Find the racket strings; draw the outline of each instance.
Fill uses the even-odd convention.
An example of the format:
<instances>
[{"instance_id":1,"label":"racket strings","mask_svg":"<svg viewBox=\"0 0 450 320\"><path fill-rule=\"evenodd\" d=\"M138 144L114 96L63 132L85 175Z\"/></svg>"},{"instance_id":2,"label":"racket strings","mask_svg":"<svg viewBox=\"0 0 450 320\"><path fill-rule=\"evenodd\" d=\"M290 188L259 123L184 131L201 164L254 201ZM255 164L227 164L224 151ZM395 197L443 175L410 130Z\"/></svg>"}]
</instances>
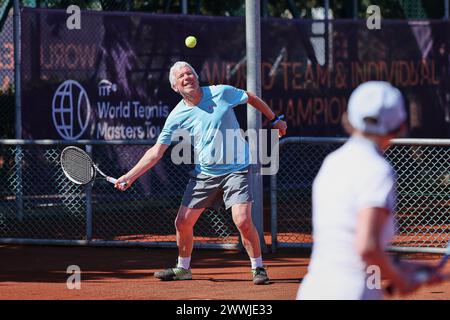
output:
<instances>
[{"instance_id":1,"label":"racket strings","mask_svg":"<svg viewBox=\"0 0 450 320\"><path fill-rule=\"evenodd\" d=\"M63 151L61 158L61 164L66 175L73 181L80 184L86 184L90 182L94 177L95 173L92 162L89 156L81 150L75 149L70 148Z\"/></svg>"}]
</instances>

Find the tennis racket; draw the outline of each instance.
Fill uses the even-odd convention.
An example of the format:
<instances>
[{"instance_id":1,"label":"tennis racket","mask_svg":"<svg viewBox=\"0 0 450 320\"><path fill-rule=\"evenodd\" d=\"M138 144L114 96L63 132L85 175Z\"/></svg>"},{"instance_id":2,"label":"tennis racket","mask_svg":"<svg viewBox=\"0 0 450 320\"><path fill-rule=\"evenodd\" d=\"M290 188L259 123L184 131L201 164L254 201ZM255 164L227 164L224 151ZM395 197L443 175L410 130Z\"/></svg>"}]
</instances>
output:
<instances>
[{"instance_id":1,"label":"tennis racket","mask_svg":"<svg viewBox=\"0 0 450 320\"><path fill-rule=\"evenodd\" d=\"M70 146L65 148L61 153L60 157L60 161L61 167L66 177L71 181L76 184L81 185L85 185L91 182L96 179L104 179L112 184L116 183L117 179L111 177L102 172L98 167L92 160L90 156L83 150L77 147ZM126 186L126 183L122 183L123 186ZM101 176L97 178L97 173Z\"/></svg>"},{"instance_id":2,"label":"tennis racket","mask_svg":"<svg viewBox=\"0 0 450 320\"><path fill-rule=\"evenodd\" d=\"M424 283L428 281L434 273L440 271L446 264L447 263L450 256L450 241L449 241L446 248L443 256L439 262L436 266L437 267L426 266L416 271L414 275L414 280L418 283ZM386 288L386 292L390 295L394 294L395 289L393 285L391 284Z\"/></svg>"}]
</instances>

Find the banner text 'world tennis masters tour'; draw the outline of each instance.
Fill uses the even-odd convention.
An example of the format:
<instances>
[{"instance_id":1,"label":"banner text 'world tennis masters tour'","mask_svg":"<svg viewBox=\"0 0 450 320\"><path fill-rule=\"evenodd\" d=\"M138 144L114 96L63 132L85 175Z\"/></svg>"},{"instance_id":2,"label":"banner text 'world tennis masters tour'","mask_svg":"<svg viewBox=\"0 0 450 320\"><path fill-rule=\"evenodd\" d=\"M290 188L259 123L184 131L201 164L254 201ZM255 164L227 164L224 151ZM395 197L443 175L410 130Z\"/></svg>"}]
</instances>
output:
<instances>
[{"instance_id":1,"label":"banner text 'world tennis masters tour'","mask_svg":"<svg viewBox=\"0 0 450 320\"><path fill-rule=\"evenodd\" d=\"M156 139L161 131L161 126L156 126L152 123L152 119L157 118L166 118L169 113L169 106L163 105L161 101L156 105L143 105L138 101L122 101L114 105L107 101L98 101L97 104L98 119L96 125L95 135L96 139L114 140L115 139ZM132 121L138 125L129 126L122 124L117 125L109 123L127 123L134 119L137 121Z\"/></svg>"}]
</instances>

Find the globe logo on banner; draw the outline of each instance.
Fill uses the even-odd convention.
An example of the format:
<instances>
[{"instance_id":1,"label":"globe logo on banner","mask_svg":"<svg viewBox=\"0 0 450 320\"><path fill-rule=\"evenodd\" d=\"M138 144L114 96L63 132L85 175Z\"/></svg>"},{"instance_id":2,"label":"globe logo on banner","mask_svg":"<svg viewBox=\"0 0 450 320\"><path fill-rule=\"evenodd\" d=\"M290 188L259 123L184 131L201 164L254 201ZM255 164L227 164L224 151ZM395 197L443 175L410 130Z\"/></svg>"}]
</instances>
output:
<instances>
[{"instance_id":1,"label":"globe logo on banner","mask_svg":"<svg viewBox=\"0 0 450 320\"><path fill-rule=\"evenodd\" d=\"M87 128L89 120L91 108L87 94L83 87L76 81L72 80L67 80L58 87L54 95L52 105L52 113L54 126L61 137L66 140L74 140L79 138Z\"/></svg>"}]
</instances>

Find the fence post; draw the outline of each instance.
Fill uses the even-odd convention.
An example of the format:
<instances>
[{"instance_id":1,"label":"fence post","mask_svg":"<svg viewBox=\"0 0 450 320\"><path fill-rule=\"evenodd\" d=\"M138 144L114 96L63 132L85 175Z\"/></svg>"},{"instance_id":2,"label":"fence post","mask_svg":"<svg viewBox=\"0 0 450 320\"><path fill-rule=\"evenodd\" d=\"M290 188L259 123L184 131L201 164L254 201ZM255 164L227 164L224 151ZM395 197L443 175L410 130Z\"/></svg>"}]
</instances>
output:
<instances>
[{"instance_id":1,"label":"fence post","mask_svg":"<svg viewBox=\"0 0 450 320\"><path fill-rule=\"evenodd\" d=\"M275 174L271 176L270 190L271 204L271 240L272 238L271 251L272 253L276 253L277 245L277 230L278 232L277 223L277 175Z\"/></svg>"},{"instance_id":2,"label":"fence post","mask_svg":"<svg viewBox=\"0 0 450 320\"><path fill-rule=\"evenodd\" d=\"M449 19L449 0L444 0L444 19L447 20Z\"/></svg>"},{"instance_id":3,"label":"fence post","mask_svg":"<svg viewBox=\"0 0 450 320\"><path fill-rule=\"evenodd\" d=\"M16 109L15 120L15 139L22 139L21 112L21 81L20 77L21 65L20 59L21 47L20 48L21 40L21 35L20 12L20 6L19 4L20 0L14 0L13 26L14 56L14 60L15 98L15 105Z\"/></svg>"},{"instance_id":4,"label":"fence post","mask_svg":"<svg viewBox=\"0 0 450 320\"><path fill-rule=\"evenodd\" d=\"M92 183L90 183L85 186L86 198L86 240L91 242L92 238L93 228L92 195ZM86 152L92 157L92 145L86 145L85 148Z\"/></svg>"},{"instance_id":5,"label":"fence post","mask_svg":"<svg viewBox=\"0 0 450 320\"><path fill-rule=\"evenodd\" d=\"M20 0L14 0L13 9L13 23L14 61L14 81L15 103L15 139L22 139L21 100L21 80L20 76L21 70L21 63L20 59L21 47L20 48L21 40L20 8ZM22 171L22 163L23 157L22 146L18 144L15 154L15 162L17 173L16 205L17 213L16 211L17 218L21 221L23 218L23 194Z\"/></svg>"},{"instance_id":6,"label":"fence post","mask_svg":"<svg viewBox=\"0 0 450 320\"><path fill-rule=\"evenodd\" d=\"M358 19L358 0L353 0L353 19L356 20Z\"/></svg>"},{"instance_id":7,"label":"fence post","mask_svg":"<svg viewBox=\"0 0 450 320\"><path fill-rule=\"evenodd\" d=\"M260 5L259 0L245 0L246 32L247 69L247 90L252 92L261 97L261 54L260 31ZM249 140L250 154L256 155L256 163L251 165L253 169L252 176L251 174L253 195L252 218L260 238L262 252L267 252L267 248L264 239L262 179L261 172L261 164L258 158L259 152L259 144L260 140L259 133L262 127L261 120L261 113L253 107L247 106L247 122L248 130L254 130L257 132L255 140L249 134Z\"/></svg>"}]
</instances>

